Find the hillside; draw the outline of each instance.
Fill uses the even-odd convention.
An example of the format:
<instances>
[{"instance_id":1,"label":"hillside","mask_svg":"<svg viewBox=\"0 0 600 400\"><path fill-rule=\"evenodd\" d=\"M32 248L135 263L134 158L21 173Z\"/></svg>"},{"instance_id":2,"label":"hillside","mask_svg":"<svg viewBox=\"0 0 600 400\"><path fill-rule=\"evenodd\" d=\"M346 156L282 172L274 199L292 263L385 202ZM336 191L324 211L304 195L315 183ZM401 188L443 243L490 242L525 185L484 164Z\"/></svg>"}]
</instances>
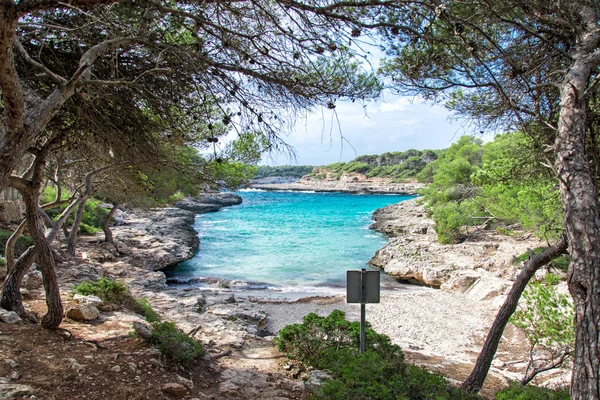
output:
<instances>
[{"instance_id":1,"label":"hillside","mask_svg":"<svg viewBox=\"0 0 600 400\"><path fill-rule=\"evenodd\" d=\"M389 152L378 155L366 155L360 156L349 162L341 162L335 163L314 169L309 176L315 179L330 179L333 177L338 179L344 174L356 173L364 175L366 179L373 178L385 178L395 182L404 182L413 178L426 167L426 165L438 158L440 151L428 150L419 150L411 149L404 152Z\"/></svg>"}]
</instances>

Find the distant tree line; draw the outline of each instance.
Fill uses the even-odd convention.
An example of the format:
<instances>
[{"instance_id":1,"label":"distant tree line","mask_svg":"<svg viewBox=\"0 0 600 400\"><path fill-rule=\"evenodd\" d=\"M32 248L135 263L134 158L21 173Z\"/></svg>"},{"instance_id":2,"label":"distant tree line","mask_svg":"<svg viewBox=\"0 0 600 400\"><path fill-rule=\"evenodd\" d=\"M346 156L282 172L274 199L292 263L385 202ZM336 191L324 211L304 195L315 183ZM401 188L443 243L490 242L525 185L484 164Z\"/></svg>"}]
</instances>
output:
<instances>
[{"instance_id":1,"label":"distant tree line","mask_svg":"<svg viewBox=\"0 0 600 400\"><path fill-rule=\"evenodd\" d=\"M272 177L283 177L300 178L312 172L315 166L298 166L286 165L284 166L258 166L256 174L254 176L255 179L258 179Z\"/></svg>"},{"instance_id":2,"label":"distant tree line","mask_svg":"<svg viewBox=\"0 0 600 400\"><path fill-rule=\"evenodd\" d=\"M395 181L402 181L414 177L426 167L430 163L437 159L439 151L433 150L419 150L411 149L404 152L389 152L378 155L363 155L350 162L340 162L324 166L323 170L335 172L339 178L344 173L359 173L363 174L368 178L376 177L389 178ZM323 175L322 172L313 174L318 178Z\"/></svg>"}]
</instances>

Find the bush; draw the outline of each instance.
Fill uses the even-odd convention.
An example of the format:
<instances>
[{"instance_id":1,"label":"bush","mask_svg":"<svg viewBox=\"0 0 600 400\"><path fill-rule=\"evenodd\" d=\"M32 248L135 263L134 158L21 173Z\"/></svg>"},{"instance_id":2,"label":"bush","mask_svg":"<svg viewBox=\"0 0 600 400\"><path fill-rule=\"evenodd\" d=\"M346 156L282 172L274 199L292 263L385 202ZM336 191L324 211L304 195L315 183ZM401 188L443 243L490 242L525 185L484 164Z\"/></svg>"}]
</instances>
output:
<instances>
[{"instance_id":1,"label":"bush","mask_svg":"<svg viewBox=\"0 0 600 400\"><path fill-rule=\"evenodd\" d=\"M160 322L161 318L157 312L153 310L150 304L147 299L139 299L141 300L136 300L133 307L133 311L143 316L147 322L151 323Z\"/></svg>"},{"instance_id":2,"label":"bush","mask_svg":"<svg viewBox=\"0 0 600 400\"><path fill-rule=\"evenodd\" d=\"M533 386L522 386L517 383L512 383L509 388L503 390L497 393L494 400L570 400L569 388L567 387L554 390Z\"/></svg>"},{"instance_id":3,"label":"bush","mask_svg":"<svg viewBox=\"0 0 600 400\"><path fill-rule=\"evenodd\" d=\"M74 287L73 291L78 294L86 296L91 295L97 296L104 301L120 303L128 301L131 297L128 288L124 283L102 277L96 281L85 281Z\"/></svg>"},{"instance_id":4,"label":"bush","mask_svg":"<svg viewBox=\"0 0 600 400\"><path fill-rule=\"evenodd\" d=\"M286 352L290 358L299 360L312 367L329 371L333 378L318 388L312 396L317 399L339 400L368 399L393 400L397 399L418 400L434 399L439 400L459 400L476 399L477 397L468 395L453 387L440 375L430 373L424 369L405 364L404 355L399 346L392 344L389 337L375 332L370 326L366 326L366 353L358 354L360 338L360 323L346 321L343 311L334 310L328 317L321 317L313 313L306 315L302 324L289 325L281 330L275 341L280 351Z\"/></svg>"},{"instance_id":5,"label":"bush","mask_svg":"<svg viewBox=\"0 0 600 400\"><path fill-rule=\"evenodd\" d=\"M19 257L23 253L31 246L33 245L33 239L29 236L20 236L17 240L15 244L14 249L15 257ZM4 230L0 230L0 255L5 256L4 252L5 250L6 243L12 234L14 232Z\"/></svg>"},{"instance_id":6,"label":"bush","mask_svg":"<svg viewBox=\"0 0 600 400\"><path fill-rule=\"evenodd\" d=\"M152 332L152 336L147 340L158 348L164 356L178 363L192 360L197 358L204 354L202 343L194 339L178 329L174 322L155 322L151 324Z\"/></svg>"}]
</instances>

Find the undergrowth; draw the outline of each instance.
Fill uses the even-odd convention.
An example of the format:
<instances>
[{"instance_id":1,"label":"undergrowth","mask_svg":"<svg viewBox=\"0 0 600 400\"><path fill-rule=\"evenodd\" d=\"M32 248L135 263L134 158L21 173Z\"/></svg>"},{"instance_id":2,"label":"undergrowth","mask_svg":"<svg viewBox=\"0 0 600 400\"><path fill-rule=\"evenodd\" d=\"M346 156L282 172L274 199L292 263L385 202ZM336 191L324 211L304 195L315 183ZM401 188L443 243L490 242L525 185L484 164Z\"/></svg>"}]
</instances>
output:
<instances>
[{"instance_id":1,"label":"undergrowth","mask_svg":"<svg viewBox=\"0 0 600 400\"><path fill-rule=\"evenodd\" d=\"M508 388L496 393L495 400L570 400L569 387L556 389L555 390L533 386L522 386L517 383L512 383Z\"/></svg>"},{"instance_id":2,"label":"undergrowth","mask_svg":"<svg viewBox=\"0 0 600 400\"><path fill-rule=\"evenodd\" d=\"M402 351L399 346L392 344L390 338L374 331L369 325L366 329L366 352L360 355L358 351L360 339L360 323L347 321L343 312L335 309L328 317L321 317L313 313L306 315L302 324L289 325L281 330L276 340L279 350L286 353L290 358L302 361L307 366L328 371L333 378L316 389L312 399L345 400L372 399L385 400L471 400L479 398L463 392L449 384L441 375L431 373L422 368L407 364Z\"/></svg>"},{"instance_id":3,"label":"undergrowth","mask_svg":"<svg viewBox=\"0 0 600 400\"><path fill-rule=\"evenodd\" d=\"M156 346L163 356L177 363L182 363L196 359L204 354L204 350L201 342L194 339L178 328L173 322L163 321L158 313L153 310L147 299L143 299L135 301L135 311L143 316L149 324L149 328L152 336L146 337L137 336L141 339L151 345Z\"/></svg>"},{"instance_id":4,"label":"undergrowth","mask_svg":"<svg viewBox=\"0 0 600 400\"><path fill-rule=\"evenodd\" d=\"M102 300L107 302L122 303L129 301L131 296L127 287L124 283L102 277L96 281L85 281L74 287L73 291L78 294L86 296L93 295L98 297Z\"/></svg>"}]
</instances>

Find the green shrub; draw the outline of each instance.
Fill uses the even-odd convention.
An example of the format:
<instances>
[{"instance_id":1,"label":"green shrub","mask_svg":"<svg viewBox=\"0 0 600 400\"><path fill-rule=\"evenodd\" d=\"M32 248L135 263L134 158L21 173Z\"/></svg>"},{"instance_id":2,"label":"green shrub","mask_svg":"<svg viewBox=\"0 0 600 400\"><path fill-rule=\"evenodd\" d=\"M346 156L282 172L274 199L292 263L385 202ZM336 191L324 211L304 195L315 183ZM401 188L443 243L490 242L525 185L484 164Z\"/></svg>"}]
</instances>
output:
<instances>
[{"instance_id":1,"label":"green shrub","mask_svg":"<svg viewBox=\"0 0 600 400\"><path fill-rule=\"evenodd\" d=\"M549 266L557 269L564 272L567 272L570 263L570 259L568 255L562 255L550 261ZM526 252L514 258L514 263L515 265L521 262L529 260L529 252ZM542 245L542 247L538 247L532 250L534 255L540 254L548 248Z\"/></svg>"},{"instance_id":2,"label":"green shrub","mask_svg":"<svg viewBox=\"0 0 600 400\"><path fill-rule=\"evenodd\" d=\"M358 351L360 336L360 323L346 321L343 311L334 310L328 317L321 317L313 313L306 315L302 324L291 324L282 329L275 341L280 351L286 352L290 358L299 360L312 367L329 371L333 378L315 390L312 399L344 400L365 399L394 400L398 399L415 400L470 400L478 397L468 395L453 387L440 375L430 373L423 369L406 364L400 347L391 343L389 337L375 332L370 326L366 326L366 352L361 355Z\"/></svg>"},{"instance_id":3,"label":"green shrub","mask_svg":"<svg viewBox=\"0 0 600 400\"><path fill-rule=\"evenodd\" d=\"M522 386L517 383L512 383L509 388L503 390L497 393L494 400L570 400L569 388L567 387L553 390L534 386Z\"/></svg>"},{"instance_id":4,"label":"green shrub","mask_svg":"<svg viewBox=\"0 0 600 400\"><path fill-rule=\"evenodd\" d=\"M33 245L33 239L29 236L20 236L17 240L15 244L14 249L15 257L19 257L23 253L31 246ZM4 256L4 254L6 243L12 234L14 232L4 230L0 230L0 255Z\"/></svg>"},{"instance_id":5,"label":"green shrub","mask_svg":"<svg viewBox=\"0 0 600 400\"><path fill-rule=\"evenodd\" d=\"M6 266L6 262L5 258L1 257L0 258L0 267L4 267Z\"/></svg>"},{"instance_id":6,"label":"green shrub","mask_svg":"<svg viewBox=\"0 0 600 400\"><path fill-rule=\"evenodd\" d=\"M204 350L200 341L195 340L177 328L173 322L155 322L151 324L152 332L152 336L148 341L159 349L164 356L178 363L192 360L197 358L204 354Z\"/></svg>"},{"instance_id":7,"label":"green shrub","mask_svg":"<svg viewBox=\"0 0 600 400\"><path fill-rule=\"evenodd\" d=\"M73 291L78 294L86 296L91 295L97 296L104 301L121 303L131 299L127 286L123 283L103 277L96 281L85 281L74 287Z\"/></svg>"},{"instance_id":8,"label":"green shrub","mask_svg":"<svg viewBox=\"0 0 600 400\"><path fill-rule=\"evenodd\" d=\"M157 312L153 310L150 304L147 299L143 298L143 299L136 300L132 308L134 312L135 312L143 316L147 322L151 323L160 322L161 318Z\"/></svg>"}]
</instances>

